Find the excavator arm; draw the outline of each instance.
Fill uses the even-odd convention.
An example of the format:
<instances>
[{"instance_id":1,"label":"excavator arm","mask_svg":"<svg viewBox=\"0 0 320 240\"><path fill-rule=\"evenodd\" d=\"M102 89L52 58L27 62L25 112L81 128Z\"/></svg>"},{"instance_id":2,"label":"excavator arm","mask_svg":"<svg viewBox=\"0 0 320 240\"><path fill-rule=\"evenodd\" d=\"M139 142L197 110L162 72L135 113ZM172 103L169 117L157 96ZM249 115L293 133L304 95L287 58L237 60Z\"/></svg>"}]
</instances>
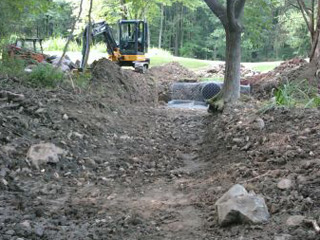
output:
<instances>
[{"instance_id":1,"label":"excavator arm","mask_svg":"<svg viewBox=\"0 0 320 240\"><path fill-rule=\"evenodd\" d=\"M104 21L92 24L91 29L91 33L88 32L90 28L88 24L84 30L83 37L83 43L82 54L81 69L85 68L86 61L85 60L88 56L89 53L88 50L91 43L97 36L102 35L105 43L106 43L107 47L108 54L110 55L113 60L117 60L120 58L119 47L114 38L110 27L105 21ZM91 34L91 38L90 39L90 34Z\"/></svg>"}]
</instances>

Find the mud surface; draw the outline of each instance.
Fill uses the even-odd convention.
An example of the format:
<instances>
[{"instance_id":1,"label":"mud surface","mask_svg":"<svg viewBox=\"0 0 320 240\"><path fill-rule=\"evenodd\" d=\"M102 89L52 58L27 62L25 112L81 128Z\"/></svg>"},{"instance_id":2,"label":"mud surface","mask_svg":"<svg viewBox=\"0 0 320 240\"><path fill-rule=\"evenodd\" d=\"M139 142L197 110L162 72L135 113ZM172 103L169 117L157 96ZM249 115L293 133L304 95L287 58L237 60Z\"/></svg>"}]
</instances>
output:
<instances>
[{"instance_id":1,"label":"mud surface","mask_svg":"<svg viewBox=\"0 0 320 240\"><path fill-rule=\"evenodd\" d=\"M303 224L292 228L286 224L287 218L293 215L303 215L311 219L319 220L320 210L320 164L319 160L320 112L316 110L292 110L276 109L259 116L257 105L245 103L230 110L221 115L210 115L204 110L169 109L165 107L157 107L151 97L154 88L142 79L139 86L126 80L140 77L123 72L117 77L106 78L107 73L99 75L100 69L94 76L93 83L89 90L80 94L62 90L36 90L27 88L9 80L1 80L0 107L0 239L8 240L27 239L170 239L229 239L291 239L320 239L312 227ZM218 224L214 204L232 185L239 183L265 197L271 216L270 221L262 226L238 225L221 228ZM50 142L68 152L59 162L42 165L36 170L25 157L30 146L41 142ZM292 181L291 188L281 190L276 186L283 177ZM104 79L112 79L106 87L97 87ZM23 95L23 97L11 95L4 91Z\"/></svg>"}]
</instances>

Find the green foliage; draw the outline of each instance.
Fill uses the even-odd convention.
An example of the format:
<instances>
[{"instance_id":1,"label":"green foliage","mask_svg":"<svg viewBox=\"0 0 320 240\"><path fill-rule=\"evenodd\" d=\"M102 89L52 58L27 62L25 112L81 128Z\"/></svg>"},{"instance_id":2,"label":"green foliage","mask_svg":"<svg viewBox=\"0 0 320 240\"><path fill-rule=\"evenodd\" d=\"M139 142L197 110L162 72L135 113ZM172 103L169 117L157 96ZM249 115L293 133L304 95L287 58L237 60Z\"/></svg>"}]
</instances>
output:
<instances>
[{"instance_id":1,"label":"green foliage","mask_svg":"<svg viewBox=\"0 0 320 240\"><path fill-rule=\"evenodd\" d=\"M150 47L159 45L161 17L161 6L164 6L163 25L161 47L173 53L177 56L202 59L225 60L225 32L220 22L212 13L203 0L95 0L94 3L92 16L95 21L105 20L112 25L122 18L126 8L128 19L145 19L149 22L150 32ZM244 25L245 29L242 38L242 61L253 61L280 60L292 58L297 55L303 57L307 56L310 48L310 37L305 23L299 10L287 4L287 1L277 0L247 0L244 16ZM63 50L65 39L69 34L70 28L79 10L79 0L51 0L47 1L41 0L0 0L0 15L2 19L0 23L0 41L13 35L20 37L51 37L45 44L45 49L52 51ZM85 0L81 21L77 24L75 40L79 37L87 21L87 16L89 1ZM81 47L74 40L69 47L70 51L80 51ZM97 51L105 51L105 45L101 44L94 47ZM294 4L297 0L291 0ZM308 0L304 1L309 4Z\"/></svg>"},{"instance_id":2,"label":"green foliage","mask_svg":"<svg viewBox=\"0 0 320 240\"><path fill-rule=\"evenodd\" d=\"M5 51L2 56L3 56L2 60L0 62L0 74L2 75L6 75L10 78L16 78L21 79L25 77L26 76L26 72L24 70L26 66L26 62L20 59L13 59L6 56Z\"/></svg>"},{"instance_id":3,"label":"green foliage","mask_svg":"<svg viewBox=\"0 0 320 240\"><path fill-rule=\"evenodd\" d=\"M67 41L67 39L59 37L54 37L56 38L50 38L44 41L43 43L43 47L45 51L63 51L64 49L64 47ZM71 41L68 48L68 51L81 51L81 46L76 43L77 42Z\"/></svg>"},{"instance_id":4,"label":"green foliage","mask_svg":"<svg viewBox=\"0 0 320 240\"><path fill-rule=\"evenodd\" d=\"M50 38L44 41L43 43L43 47L45 51L63 51L64 49L65 44L66 44L67 40L66 38L56 37L52 38ZM75 52L79 52L82 50L82 46L78 44L74 41L71 41L68 48L68 51ZM91 48L91 50L96 50L100 52L106 52L107 48L105 44L101 42L94 44Z\"/></svg>"},{"instance_id":5,"label":"green foliage","mask_svg":"<svg viewBox=\"0 0 320 240\"><path fill-rule=\"evenodd\" d=\"M64 1L55 1L33 0L0 0L0 14L1 18L0 25L0 37L6 37L16 33L20 37L43 37L48 34L65 33L72 19L72 13L70 5Z\"/></svg>"},{"instance_id":6,"label":"green foliage","mask_svg":"<svg viewBox=\"0 0 320 240\"><path fill-rule=\"evenodd\" d=\"M34 87L38 87L53 88L63 81L64 77L64 73L60 70L48 64L39 64L39 65L32 69L32 71L28 77L28 82Z\"/></svg>"},{"instance_id":7,"label":"green foliage","mask_svg":"<svg viewBox=\"0 0 320 240\"><path fill-rule=\"evenodd\" d=\"M285 15L279 16L279 20L282 28L282 31L285 33L281 36L283 37L282 42L288 46L293 50L293 55L307 56L310 46L310 39L308 31L306 27L306 24L301 13L295 9L290 9Z\"/></svg>"},{"instance_id":8,"label":"green foliage","mask_svg":"<svg viewBox=\"0 0 320 240\"><path fill-rule=\"evenodd\" d=\"M305 80L298 83L294 82L288 82L284 84L274 92L274 98L266 103L259 111L261 114L279 107L300 108L316 108L320 106L320 97L318 93L318 89L309 85L308 81Z\"/></svg>"},{"instance_id":9,"label":"green foliage","mask_svg":"<svg viewBox=\"0 0 320 240\"><path fill-rule=\"evenodd\" d=\"M285 84L275 92L275 103L278 105L290 107L302 107L307 108L318 107L320 102L320 98L317 94L317 89L313 87L310 87L307 81L306 80L299 83L292 82L288 82Z\"/></svg>"},{"instance_id":10,"label":"green foliage","mask_svg":"<svg viewBox=\"0 0 320 240\"><path fill-rule=\"evenodd\" d=\"M73 76L73 78L74 84L78 87L82 89L84 89L88 87L89 83L92 78L92 77L91 73L80 73Z\"/></svg>"}]
</instances>

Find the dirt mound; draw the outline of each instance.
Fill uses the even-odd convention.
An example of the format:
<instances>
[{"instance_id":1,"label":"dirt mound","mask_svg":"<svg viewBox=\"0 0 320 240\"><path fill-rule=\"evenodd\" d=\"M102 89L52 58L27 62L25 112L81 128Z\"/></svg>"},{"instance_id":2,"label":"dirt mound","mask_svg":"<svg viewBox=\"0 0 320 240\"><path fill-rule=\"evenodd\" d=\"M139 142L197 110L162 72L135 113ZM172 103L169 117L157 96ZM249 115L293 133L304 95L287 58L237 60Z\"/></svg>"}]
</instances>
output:
<instances>
[{"instance_id":1,"label":"dirt mound","mask_svg":"<svg viewBox=\"0 0 320 240\"><path fill-rule=\"evenodd\" d=\"M212 176L209 180L213 184L219 184L222 188L213 187L212 190L202 196L201 201L214 202L229 188L235 183L243 184L247 189L263 195L266 200L269 210L272 216L269 223L260 229L261 235L254 238L254 233L244 233L245 229L241 226L223 230L217 228L215 214L213 212L212 230L217 239L229 239L224 238L230 229L240 235L245 234L250 239L270 239L283 234L289 234L291 239L318 239L319 237L313 227L302 223L293 229L285 223L290 216L302 215L309 219L313 219L318 221L320 212L320 161L316 158L320 153L318 138L319 134L320 114L319 110L301 110L275 109L262 115L257 113L258 107L254 105L244 105L225 111L222 116L210 116L207 120L208 126L204 142L203 157L213 164L210 171ZM281 187L280 182L291 183Z\"/></svg>"},{"instance_id":2,"label":"dirt mound","mask_svg":"<svg viewBox=\"0 0 320 240\"><path fill-rule=\"evenodd\" d=\"M155 105L157 102L157 94L156 85L153 79L146 75L131 71L133 70L124 69L119 66L115 63L110 61L107 59L101 59L92 63L92 74L93 78L92 82L92 86L95 92L98 89L103 90L104 101L117 104L130 104L137 103L141 105Z\"/></svg>"},{"instance_id":3,"label":"dirt mound","mask_svg":"<svg viewBox=\"0 0 320 240\"><path fill-rule=\"evenodd\" d=\"M224 78L225 70L225 64L220 64L217 66L213 66L208 69L204 70L202 70L197 73L200 78ZM241 69L240 70L242 79L243 78L250 77L261 74L259 73L261 72L250 70L252 69L247 68L243 65L241 65Z\"/></svg>"},{"instance_id":4,"label":"dirt mound","mask_svg":"<svg viewBox=\"0 0 320 240\"><path fill-rule=\"evenodd\" d=\"M313 78L314 72L313 67L309 64L303 59L295 58L282 63L281 65L277 67L272 71L258 75L242 79L242 83L251 84L253 93L256 97L261 98L269 98L273 88L277 88L281 84L287 81L291 82L292 81L299 81L307 79L310 80Z\"/></svg>"},{"instance_id":5,"label":"dirt mound","mask_svg":"<svg viewBox=\"0 0 320 240\"><path fill-rule=\"evenodd\" d=\"M149 75L153 77L157 82L157 87L158 91L159 101L167 102L171 100L170 88L171 88L173 82L197 82L198 78L195 73L182 66L182 65L177 62L172 62L162 66L152 67L149 71Z\"/></svg>"},{"instance_id":6,"label":"dirt mound","mask_svg":"<svg viewBox=\"0 0 320 240\"><path fill-rule=\"evenodd\" d=\"M149 73L155 77L158 81L163 82L161 81L168 82L194 82L198 80L198 79L197 75L193 72L184 67L179 63L177 62L172 62L162 66L152 67L149 71Z\"/></svg>"}]
</instances>

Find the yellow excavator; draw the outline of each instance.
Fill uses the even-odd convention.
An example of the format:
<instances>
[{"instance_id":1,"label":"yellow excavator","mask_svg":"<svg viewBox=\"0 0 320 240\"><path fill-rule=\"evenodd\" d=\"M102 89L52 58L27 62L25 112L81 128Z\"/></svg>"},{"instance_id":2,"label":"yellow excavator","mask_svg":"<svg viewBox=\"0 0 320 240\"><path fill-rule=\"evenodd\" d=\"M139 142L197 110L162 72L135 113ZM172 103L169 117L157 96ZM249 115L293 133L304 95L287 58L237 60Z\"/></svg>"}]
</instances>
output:
<instances>
[{"instance_id":1,"label":"yellow excavator","mask_svg":"<svg viewBox=\"0 0 320 240\"><path fill-rule=\"evenodd\" d=\"M150 63L150 59L146 58L145 54L148 50L148 25L146 21L140 20L122 20L118 22L118 41L115 40L111 27L104 21L92 24L91 27L86 26L85 30L83 34L83 45L82 54L81 69L85 68L86 61L85 60L87 57L89 45L91 44L90 39L93 41L99 36L103 36L103 41L106 43L109 56L109 60L117 63L121 66L130 66L134 67L137 72L145 73L149 67Z\"/></svg>"}]
</instances>

